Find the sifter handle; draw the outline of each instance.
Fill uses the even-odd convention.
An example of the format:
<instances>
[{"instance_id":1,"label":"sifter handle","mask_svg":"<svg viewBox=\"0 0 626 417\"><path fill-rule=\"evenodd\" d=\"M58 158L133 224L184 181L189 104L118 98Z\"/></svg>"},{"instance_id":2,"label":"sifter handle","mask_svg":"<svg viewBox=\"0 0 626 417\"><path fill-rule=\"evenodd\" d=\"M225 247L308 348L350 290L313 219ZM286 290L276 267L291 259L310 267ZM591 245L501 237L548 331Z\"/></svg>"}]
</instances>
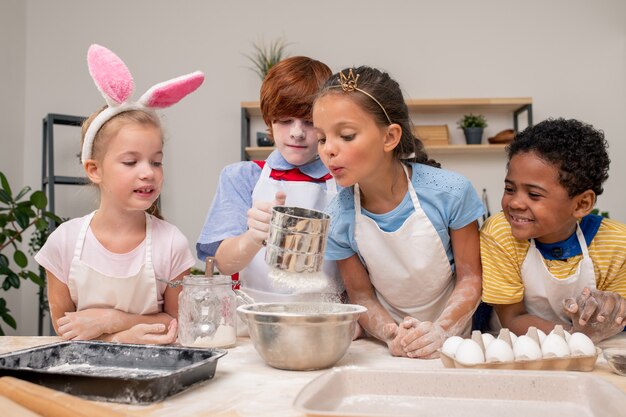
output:
<instances>
[{"instance_id":1,"label":"sifter handle","mask_svg":"<svg viewBox=\"0 0 626 417\"><path fill-rule=\"evenodd\" d=\"M216 258L207 256L206 259L206 263L205 274L206 276L210 276L214 274L215 263L215 259Z\"/></svg>"}]
</instances>

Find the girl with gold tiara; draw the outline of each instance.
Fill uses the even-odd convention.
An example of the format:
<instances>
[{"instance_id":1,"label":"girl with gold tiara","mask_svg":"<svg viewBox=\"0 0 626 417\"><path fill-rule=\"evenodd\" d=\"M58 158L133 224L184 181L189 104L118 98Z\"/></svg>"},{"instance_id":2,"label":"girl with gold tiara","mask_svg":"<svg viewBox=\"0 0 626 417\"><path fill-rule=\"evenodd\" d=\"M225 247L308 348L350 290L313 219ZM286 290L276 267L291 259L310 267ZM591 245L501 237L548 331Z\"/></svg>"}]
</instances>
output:
<instances>
[{"instance_id":1,"label":"girl with gold tiara","mask_svg":"<svg viewBox=\"0 0 626 417\"><path fill-rule=\"evenodd\" d=\"M439 168L439 164L428 158L422 143L412 134L409 113L399 86L388 74L369 67L345 69L329 79L313 104L313 123L318 132L320 157L342 189L327 210L332 218L325 257L330 260L336 260L351 302L366 306L368 311L361 316L360 323L367 333L387 343L392 355L419 358L432 358L448 336L469 333L472 315L481 297L481 273L477 219L483 215L483 206L470 182L460 175Z\"/></svg>"}]
</instances>

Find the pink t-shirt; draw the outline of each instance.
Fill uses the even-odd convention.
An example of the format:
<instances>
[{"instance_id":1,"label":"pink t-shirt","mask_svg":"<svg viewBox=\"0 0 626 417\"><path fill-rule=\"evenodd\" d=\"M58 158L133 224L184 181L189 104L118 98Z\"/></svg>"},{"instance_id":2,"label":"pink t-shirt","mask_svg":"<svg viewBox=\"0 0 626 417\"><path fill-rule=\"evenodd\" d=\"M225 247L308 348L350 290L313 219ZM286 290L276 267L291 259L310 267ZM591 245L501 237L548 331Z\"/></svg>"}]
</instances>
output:
<instances>
[{"instance_id":1,"label":"pink t-shirt","mask_svg":"<svg viewBox=\"0 0 626 417\"><path fill-rule=\"evenodd\" d=\"M152 217L152 260L155 273L157 279L172 280L188 269L194 266L196 261L191 252L186 238L177 227L163 220ZM45 244L34 258L39 264L65 284L68 282L70 267L80 229L87 216L72 219L60 225L48 238ZM86 236L81 256L81 260L87 265L94 269L113 277L124 277L136 275L145 261L145 240L130 252L121 254L110 252L96 239L89 226ZM163 301L163 297L167 284L157 280L157 290L159 306Z\"/></svg>"}]
</instances>

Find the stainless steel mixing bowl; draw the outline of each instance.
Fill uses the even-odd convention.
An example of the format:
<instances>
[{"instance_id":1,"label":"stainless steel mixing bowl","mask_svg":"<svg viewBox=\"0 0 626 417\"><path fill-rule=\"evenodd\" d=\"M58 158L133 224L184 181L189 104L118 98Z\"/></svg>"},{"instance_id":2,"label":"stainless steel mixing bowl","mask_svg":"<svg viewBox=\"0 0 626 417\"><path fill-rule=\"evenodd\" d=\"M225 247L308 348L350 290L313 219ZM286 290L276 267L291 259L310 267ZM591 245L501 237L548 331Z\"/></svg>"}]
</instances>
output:
<instances>
[{"instance_id":1,"label":"stainless steel mixing bowl","mask_svg":"<svg viewBox=\"0 0 626 417\"><path fill-rule=\"evenodd\" d=\"M327 368L333 365L343 357L351 343L359 315L367 310L360 305L317 302L294 302L292 303L259 303L239 306L238 311L247 323L250 335L256 350L269 366L289 370L311 370Z\"/></svg>"}]
</instances>

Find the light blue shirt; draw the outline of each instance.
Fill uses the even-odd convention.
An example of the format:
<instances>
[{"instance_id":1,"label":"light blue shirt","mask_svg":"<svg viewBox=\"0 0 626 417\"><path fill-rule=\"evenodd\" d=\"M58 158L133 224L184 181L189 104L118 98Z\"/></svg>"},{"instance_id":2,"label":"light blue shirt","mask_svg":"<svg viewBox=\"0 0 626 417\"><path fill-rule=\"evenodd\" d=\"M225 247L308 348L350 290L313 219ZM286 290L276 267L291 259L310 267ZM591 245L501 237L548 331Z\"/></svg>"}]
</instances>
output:
<instances>
[{"instance_id":1,"label":"light blue shirt","mask_svg":"<svg viewBox=\"0 0 626 417\"><path fill-rule=\"evenodd\" d=\"M411 181L415 190L422 208L439 235L451 264L453 266L453 255L449 230L461 229L481 217L484 212L484 207L469 180L460 174L422 164L412 163ZM345 259L360 251L354 238L355 214L353 187L342 189L330 204L327 210L331 217L331 223L325 256L329 260L340 260ZM362 214L373 219L383 231L390 232L397 230L415 210L408 190L403 201L390 212L382 214L371 213L362 208Z\"/></svg>"},{"instance_id":2,"label":"light blue shirt","mask_svg":"<svg viewBox=\"0 0 626 417\"><path fill-rule=\"evenodd\" d=\"M224 239L237 236L243 233L248 229L247 222L247 210L253 206L252 193L260 177L261 169L254 161L243 161L226 166L220 174L217 190L205 221L203 228L196 244L197 257L204 261L207 256L214 256L219 246ZM321 178L330 173L319 158L307 164L297 167L305 174L314 178ZM278 170L288 170L296 167L285 160L278 150L274 150L268 157L266 161L270 168ZM326 190L326 182L320 182L319 186Z\"/></svg>"}]
</instances>

